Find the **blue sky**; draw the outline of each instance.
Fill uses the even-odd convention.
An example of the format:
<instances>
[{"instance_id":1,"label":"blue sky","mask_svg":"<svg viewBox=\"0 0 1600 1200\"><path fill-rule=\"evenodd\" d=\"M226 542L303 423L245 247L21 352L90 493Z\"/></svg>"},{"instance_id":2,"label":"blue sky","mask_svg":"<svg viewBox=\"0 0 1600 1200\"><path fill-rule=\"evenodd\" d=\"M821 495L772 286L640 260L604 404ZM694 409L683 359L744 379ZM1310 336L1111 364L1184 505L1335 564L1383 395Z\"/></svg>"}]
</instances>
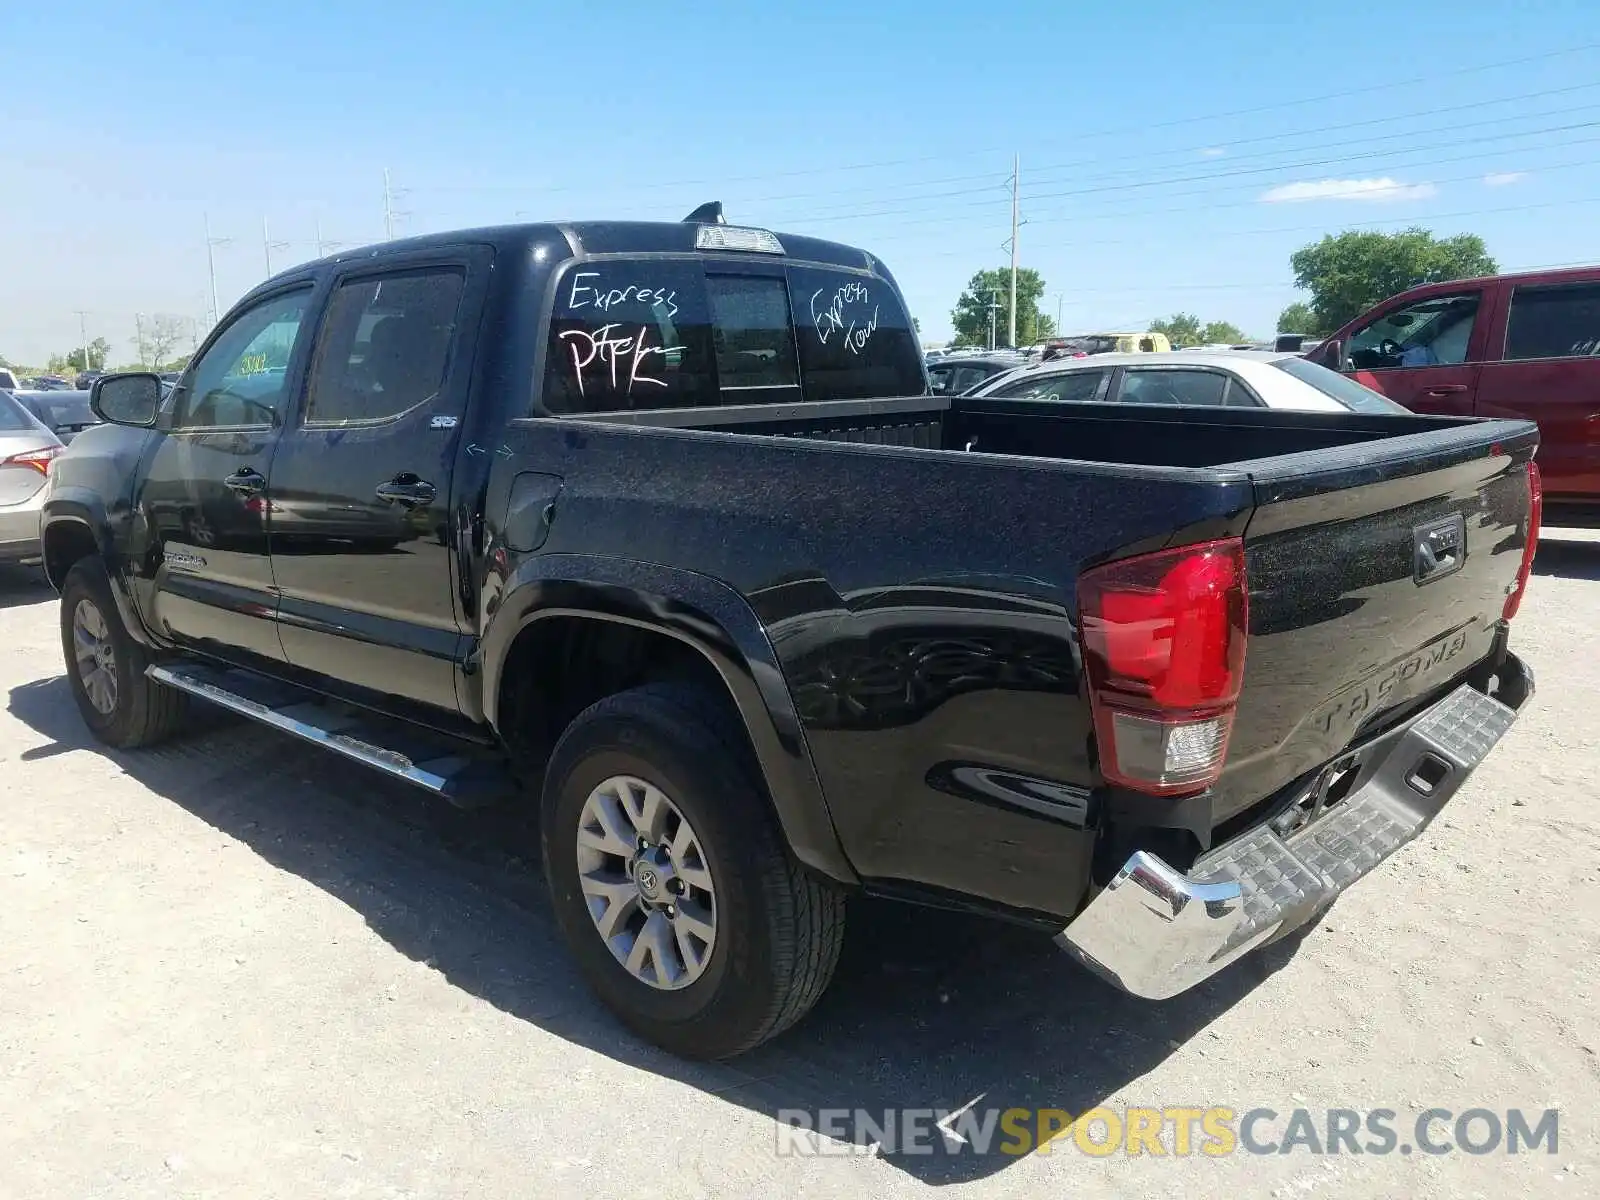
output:
<instances>
[{"instance_id":1,"label":"blue sky","mask_svg":"<svg viewBox=\"0 0 1600 1200\"><path fill-rule=\"evenodd\" d=\"M894 269L929 341L947 335L952 302L974 270L1006 262L1012 154L1022 156L1022 264L1040 269L1068 330L1137 326L1181 308L1267 334L1292 291L1288 254L1324 233L1354 226L1479 232L1504 268L1600 260L1600 44L1592 0L1416 0L1404 6L1290 5L1239 0L1219 10L1155 0L1139 5L852 3L547 4L272 0L271 4L58 0L3 6L0 35L9 62L0 94L0 355L32 362L77 343L79 318L131 360L135 313L172 313L204 323L211 303L203 222L210 220L222 308L265 276L264 219L275 270L315 255L315 237L351 246L383 237L383 171L390 170L402 234L525 218L612 217L677 219L705 199L723 199L731 221L832 237L872 249Z\"/></svg>"}]
</instances>

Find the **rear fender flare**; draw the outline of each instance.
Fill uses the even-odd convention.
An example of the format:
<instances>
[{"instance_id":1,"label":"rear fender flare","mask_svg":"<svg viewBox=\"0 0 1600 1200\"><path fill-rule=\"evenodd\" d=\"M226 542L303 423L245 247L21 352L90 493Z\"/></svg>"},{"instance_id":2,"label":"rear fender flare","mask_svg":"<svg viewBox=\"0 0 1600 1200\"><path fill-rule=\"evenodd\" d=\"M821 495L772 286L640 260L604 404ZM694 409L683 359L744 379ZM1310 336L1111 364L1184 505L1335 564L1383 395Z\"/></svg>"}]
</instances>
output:
<instances>
[{"instance_id":1,"label":"rear fender flare","mask_svg":"<svg viewBox=\"0 0 1600 1200\"><path fill-rule=\"evenodd\" d=\"M759 619L738 591L716 580L681 569L598 556L553 554L538 556L518 566L499 588L485 589L490 598L477 655L484 718L495 727L503 667L518 634L537 621L563 616L616 622L667 635L687 644L707 659L728 689L750 738L785 835L797 859L841 883L859 882L840 845L784 674Z\"/></svg>"}]
</instances>

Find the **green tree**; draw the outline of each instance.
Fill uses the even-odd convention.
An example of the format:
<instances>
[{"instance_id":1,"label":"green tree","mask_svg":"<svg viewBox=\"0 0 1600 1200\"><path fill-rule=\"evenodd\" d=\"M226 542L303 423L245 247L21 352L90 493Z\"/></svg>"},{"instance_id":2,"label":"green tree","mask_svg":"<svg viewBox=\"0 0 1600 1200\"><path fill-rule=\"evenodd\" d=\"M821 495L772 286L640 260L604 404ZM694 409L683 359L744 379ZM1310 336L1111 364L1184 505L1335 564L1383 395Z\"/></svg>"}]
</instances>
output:
<instances>
[{"instance_id":1,"label":"green tree","mask_svg":"<svg viewBox=\"0 0 1600 1200\"><path fill-rule=\"evenodd\" d=\"M1326 236L1319 242L1302 248L1290 257L1297 286L1311 293L1310 305L1316 322L1323 330L1333 330L1381 300L1416 285L1497 273L1497 265L1479 236L1463 234L1439 240L1420 226L1398 232L1352 231Z\"/></svg>"},{"instance_id":2,"label":"green tree","mask_svg":"<svg viewBox=\"0 0 1600 1200\"><path fill-rule=\"evenodd\" d=\"M103 370L109 354L109 343L103 338L96 338L89 343L86 354L84 346L76 348L64 357L66 362L74 371Z\"/></svg>"},{"instance_id":3,"label":"green tree","mask_svg":"<svg viewBox=\"0 0 1600 1200\"><path fill-rule=\"evenodd\" d=\"M1310 304L1298 301L1287 306L1280 315L1277 322L1277 332L1290 334L1313 335L1322 331Z\"/></svg>"},{"instance_id":4,"label":"green tree","mask_svg":"<svg viewBox=\"0 0 1600 1200\"><path fill-rule=\"evenodd\" d=\"M1197 315L1179 312L1167 319L1150 321L1150 331L1164 334L1172 345L1176 346L1197 344L1203 340L1201 324Z\"/></svg>"},{"instance_id":5,"label":"green tree","mask_svg":"<svg viewBox=\"0 0 1600 1200\"><path fill-rule=\"evenodd\" d=\"M1247 340L1247 335L1238 327L1227 321L1210 321L1200 332L1200 341L1205 344L1218 343L1240 343Z\"/></svg>"},{"instance_id":6,"label":"green tree","mask_svg":"<svg viewBox=\"0 0 1600 1200\"><path fill-rule=\"evenodd\" d=\"M955 335L952 345L988 345L990 336L991 302L999 304L993 313L996 345L1006 345L1009 331L1009 313L1011 274L1009 267L975 273L961 295L951 316ZM1039 310L1039 302L1045 291L1045 283L1038 271L1022 267L1017 273L1017 328L1019 340L1036 340L1054 335L1054 321Z\"/></svg>"}]
</instances>

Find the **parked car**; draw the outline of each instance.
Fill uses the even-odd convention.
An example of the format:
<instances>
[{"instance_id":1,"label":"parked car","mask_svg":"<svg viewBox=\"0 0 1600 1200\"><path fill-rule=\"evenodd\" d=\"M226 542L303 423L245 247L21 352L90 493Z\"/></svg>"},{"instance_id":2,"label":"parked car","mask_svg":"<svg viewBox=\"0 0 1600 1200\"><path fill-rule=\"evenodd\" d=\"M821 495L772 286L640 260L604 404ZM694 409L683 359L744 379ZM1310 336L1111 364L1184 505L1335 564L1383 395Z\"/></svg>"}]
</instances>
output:
<instances>
[{"instance_id":1,"label":"parked car","mask_svg":"<svg viewBox=\"0 0 1600 1200\"><path fill-rule=\"evenodd\" d=\"M1166 334L1146 330L1145 332L1096 333L1074 335L1050 339L1044 345L1041 357L1047 361L1058 358L1109 353L1140 353L1169 352L1172 348Z\"/></svg>"},{"instance_id":2,"label":"parked car","mask_svg":"<svg viewBox=\"0 0 1600 1200\"><path fill-rule=\"evenodd\" d=\"M1025 363L1026 359L1014 354L964 356L944 359L928 366L930 390L937 395L962 394L978 386L995 375L1013 370Z\"/></svg>"},{"instance_id":3,"label":"parked car","mask_svg":"<svg viewBox=\"0 0 1600 1200\"><path fill-rule=\"evenodd\" d=\"M1600 266L1479 278L1417 287L1386 300L1335 332L1310 356L1417 412L1521 418L1536 420L1541 432L1540 467L1546 490L1546 514L1552 524L1600 526Z\"/></svg>"},{"instance_id":4,"label":"parked car","mask_svg":"<svg viewBox=\"0 0 1600 1200\"><path fill-rule=\"evenodd\" d=\"M1293 354L1270 351L1222 351L1192 350L1169 352L1155 361L1147 354L1107 354L1078 359L1059 360L998 375L978 388L975 394L1000 398L1037 399L1068 402L1280 409L1317 412L1407 413L1405 408L1349 378Z\"/></svg>"},{"instance_id":5,"label":"parked car","mask_svg":"<svg viewBox=\"0 0 1600 1200\"><path fill-rule=\"evenodd\" d=\"M84 429L99 423L99 418L94 414L87 395L75 392L20 390L12 394L33 416L49 429L65 444Z\"/></svg>"},{"instance_id":6,"label":"parked car","mask_svg":"<svg viewBox=\"0 0 1600 1200\"><path fill-rule=\"evenodd\" d=\"M636 1031L679 1054L719 1058L749 1049L802 1017L836 965L850 892L867 892L1022 921L1128 992L1165 998L1305 923L1429 823L1514 720L1533 683L1508 641L1537 540L1532 424L1333 411L1050 404L991 397L932 396L899 288L875 255L806 237L693 221L532 225L419 237L297 267L258 286L208 336L180 387L164 398L155 374L106 377L91 395L106 424L83 432L56 463L44 519L46 573L59 589L67 674L81 717L100 741L131 749L183 731L185 698L215 703L464 805L501 799L533 806L556 923L590 987ZM341 514L387 514L404 532L398 551L355 545ZM269 514L281 503L297 513L302 538L284 542Z\"/></svg>"},{"instance_id":7,"label":"parked car","mask_svg":"<svg viewBox=\"0 0 1600 1200\"><path fill-rule=\"evenodd\" d=\"M36 559L40 554L40 521L47 477L52 461L63 449L62 442L47 428L9 391L0 391L0 561L11 562Z\"/></svg>"}]
</instances>

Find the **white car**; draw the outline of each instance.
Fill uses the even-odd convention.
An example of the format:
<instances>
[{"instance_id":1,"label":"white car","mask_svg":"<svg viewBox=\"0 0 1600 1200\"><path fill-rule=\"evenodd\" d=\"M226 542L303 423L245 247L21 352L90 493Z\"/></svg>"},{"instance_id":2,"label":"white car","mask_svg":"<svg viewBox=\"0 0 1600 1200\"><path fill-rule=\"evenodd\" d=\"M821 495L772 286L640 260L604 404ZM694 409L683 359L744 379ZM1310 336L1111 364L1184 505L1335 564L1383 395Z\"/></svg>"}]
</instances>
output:
<instances>
[{"instance_id":1,"label":"white car","mask_svg":"<svg viewBox=\"0 0 1600 1200\"><path fill-rule=\"evenodd\" d=\"M1250 407L1322 412L1406 413L1403 407L1347 377L1293 354L1270 351L1183 350L1157 354L1104 354L1025 367L997 376L971 393L976 396L1074 402L1108 402L1156 405Z\"/></svg>"}]
</instances>

